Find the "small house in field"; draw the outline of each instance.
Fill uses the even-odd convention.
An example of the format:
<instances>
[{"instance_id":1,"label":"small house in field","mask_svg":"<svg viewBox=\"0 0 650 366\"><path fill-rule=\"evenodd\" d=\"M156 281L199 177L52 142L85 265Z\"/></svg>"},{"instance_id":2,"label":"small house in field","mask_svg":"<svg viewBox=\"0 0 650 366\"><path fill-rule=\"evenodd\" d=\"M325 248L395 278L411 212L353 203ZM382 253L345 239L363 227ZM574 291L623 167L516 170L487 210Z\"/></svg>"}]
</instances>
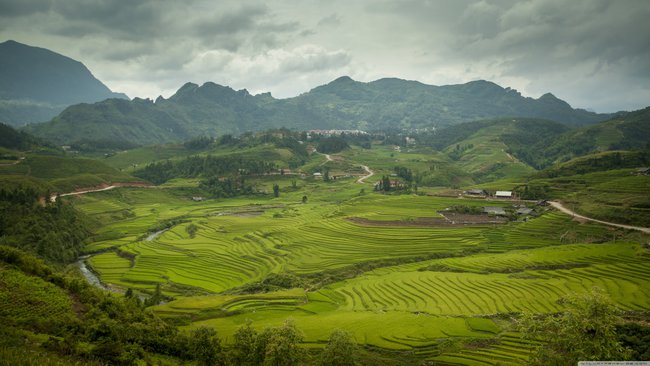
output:
<instances>
[{"instance_id":1,"label":"small house in field","mask_svg":"<svg viewBox=\"0 0 650 366\"><path fill-rule=\"evenodd\" d=\"M501 198L508 199L513 198L513 194L512 191L496 191L495 196L497 198Z\"/></svg>"},{"instance_id":2,"label":"small house in field","mask_svg":"<svg viewBox=\"0 0 650 366\"><path fill-rule=\"evenodd\" d=\"M465 191L465 194L471 196L486 196L487 194L488 193L484 190L480 189L473 189Z\"/></svg>"},{"instance_id":3,"label":"small house in field","mask_svg":"<svg viewBox=\"0 0 650 366\"><path fill-rule=\"evenodd\" d=\"M529 215L534 211L531 209L526 207L522 207L518 209L517 209L516 213L519 215Z\"/></svg>"},{"instance_id":4,"label":"small house in field","mask_svg":"<svg viewBox=\"0 0 650 366\"><path fill-rule=\"evenodd\" d=\"M489 215L501 216L505 216L507 215L505 210L503 207L491 206L487 206L483 208L484 212L488 214Z\"/></svg>"},{"instance_id":5,"label":"small house in field","mask_svg":"<svg viewBox=\"0 0 650 366\"><path fill-rule=\"evenodd\" d=\"M399 188L403 187L403 185L401 181L395 180L390 180L390 187L393 188Z\"/></svg>"},{"instance_id":6,"label":"small house in field","mask_svg":"<svg viewBox=\"0 0 650 366\"><path fill-rule=\"evenodd\" d=\"M192 200L196 202L200 202L205 200L205 198L203 197L198 196L194 196L193 198L192 196Z\"/></svg>"},{"instance_id":7,"label":"small house in field","mask_svg":"<svg viewBox=\"0 0 650 366\"><path fill-rule=\"evenodd\" d=\"M322 173L318 172L314 172L316 173L313 173L313 177L316 178L321 179L322 177Z\"/></svg>"}]
</instances>

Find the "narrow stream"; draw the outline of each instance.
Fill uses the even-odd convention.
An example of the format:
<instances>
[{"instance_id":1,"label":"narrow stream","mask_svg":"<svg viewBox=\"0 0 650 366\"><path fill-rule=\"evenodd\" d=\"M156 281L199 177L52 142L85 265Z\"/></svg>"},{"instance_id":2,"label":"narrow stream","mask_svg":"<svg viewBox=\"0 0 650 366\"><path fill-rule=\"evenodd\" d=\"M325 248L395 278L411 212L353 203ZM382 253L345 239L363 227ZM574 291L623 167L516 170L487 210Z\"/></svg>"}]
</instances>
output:
<instances>
[{"instance_id":1,"label":"narrow stream","mask_svg":"<svg viewBox=\"0 0 650 366\"><path fill-rule=\"evenodd\" d=\"M89 269L86 264L86 260L92 256L90 255L85 255L78 258L76 264L79 268L82 274L90 284L101 289L108 291L115 292L115 291L111 289L104 285L94 272Z\"/></svg>"},{"instance_id":2,"label":"narrow stream","mask_svg":"<svg viewBox=\"0 0 650 366\"><path fill-rule=\"evenodd\" d=\"M155 239L160 235L170 229L168 228L153 233L147 236L144 240L147 241L151 241Z\"/></svg>"},{"instance_id":3,"label":"narrow stream","mask_svg":"<svg viewBox=\"0 0 650 366\"><path fill-rule=\"evenodd\" d=\"M76 264L79 268L83 276L86 278L87 282L94 286L103 290L112 292L117 293L118 291L103 284L97 275L91 270L87 267L86 261L93 255L83 255L78 258ZM150 234L143 240L147 241L151 241L155 239L163 233L169 229L163 229ZM144 298L140 294L141 300Z\"/></svg>"}]
</instances>

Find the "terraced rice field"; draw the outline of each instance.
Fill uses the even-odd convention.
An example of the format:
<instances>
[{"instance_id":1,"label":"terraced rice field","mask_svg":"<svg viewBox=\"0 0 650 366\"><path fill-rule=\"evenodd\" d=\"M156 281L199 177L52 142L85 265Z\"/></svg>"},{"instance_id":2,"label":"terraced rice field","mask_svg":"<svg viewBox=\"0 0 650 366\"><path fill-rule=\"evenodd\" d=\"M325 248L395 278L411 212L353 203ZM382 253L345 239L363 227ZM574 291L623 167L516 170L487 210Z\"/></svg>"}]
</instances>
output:
<instances>
[{"instance_id":1,"label":"terraced rice field","mask_svg":"<svg viewBox=\"0 0 650 366\"><path fill-rule=\"evenodd\" d=\"M438 356L429 359L439 365L451 366L456 365L485 365L493 366L500 365L504 366L515 365L521 365L527 361L534 350L538 343L534 341L522 339L521 334L505 332L498 337L498 342L487 347L479 347L471 349L465 349L460 352L451 352Z\"/></svg>"},{"instance_id":2,"label":"terraced rice field","mask_svg":"<svg viewBox=\"0 0 650 366\"><path fill-rule=\"evenodd\" d=\"M546 313L558 311L562 308L558 301L562 297L571 292L586 292L595 286L606 289L622 309L642 311L650 307L650 289L647 285L647 277L650 272L650 267L641 261L630 264L595 265L587 267L567 270L539 271L524 272L520 277L501 273L479 274L475 273L439 272L399 272L378 276L370 274L329 287L330 297L341 304L341 308L352 311L368 310L375 311L398 311L425 312L438 315L494 315L500 313L515 313L519 312Z\"/></svg>"},{"instance_id":3,"label":"terraced rice field","mask_svg":"<svg viewBox=\"0 0 650 366\"><path fill-rule=\"evenodd\" d=\"M159 314L190 327L205 325L215 327L228 343L236 329L250 319L257 329L279 325L288 318L293 318L309 346L321 347L334 328L349 329L360 344L394 350L413 350L419 357L446 364L509 365L522 364L536 344L507 331L507 321L500 320L522 312L541 313L557 312L564 307L558 300L569 293L589 291L594 285L603 289L621 309L632 311L650 311L650 252L642 246L649 238L639 233L629 233L592 223L582 224L552 210L526 221L447 228L392 226L361 226L346 219L352 217L396 222L439 217L438 211L455 204L474 206L509 206L510 202L407 195L387 196L371 192L370 185L355 184L353 178L329 184L317 181L302 181L292 190L289 178L278 178L283 191L278 199L267 196L193 202L184 187L149 190L129 188L72 198L76 205L103 224L88 251L110 249L89 259L103 281L119 286L150 290L159 282L165 293L177 299L155 309ZM272 273L283 273L304 279L318 279L302 287L255 294L236 294L231 291L263 280ZM444 340L454 339L467 343L459 349L446 348ZM147 241L149 233L160 230L167 221L167 230ZM260 186L270 187L274 180L259 179ZM300 203L303 195L309 196L308 203ZM197 229L190 237L190 224ZM209 296L189 296L207 292Z\"/></svg>"}]
</instances>

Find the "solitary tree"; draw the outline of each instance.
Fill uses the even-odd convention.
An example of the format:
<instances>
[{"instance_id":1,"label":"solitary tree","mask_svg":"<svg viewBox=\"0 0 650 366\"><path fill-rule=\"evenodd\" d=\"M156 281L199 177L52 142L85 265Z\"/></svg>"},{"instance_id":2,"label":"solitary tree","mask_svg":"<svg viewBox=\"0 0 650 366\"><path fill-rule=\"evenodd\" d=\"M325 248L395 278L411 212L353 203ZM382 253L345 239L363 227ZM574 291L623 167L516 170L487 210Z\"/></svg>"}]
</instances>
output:
<instances>
[{"instance_id":1,"label":"solitary tree","mask_svg":"<svg viewBox=\"0 0 650 366\"><path fill-rule=\"evenodd\" d=\"M303 358L303 351L298 345L302 340L302 336L292 320L287 320L282 326L274 328L267 328L257 337L256 346L256 363L268 366L289 366L300 365Z\"/></svg>"},{"instance_id":2,"label":"solitary tree","mask_svg":"<svg viewBox=\"0 0 650 366\"><path fill-rule=\"evenodd\" d=\"M194 224L192 223L186 227L186 231L188 234L190 238L194 238L196 235L197 230L198 232L198 227Z\"/></svg>"},{"instance_id":3,"label":"solitary tree","mask_svg":"<svg viewBox=\"0 0 650 366\"><path fill-rule=\"evenodd\" d=\"M537 365L575 365L580 361L590 361L625 360L630 357L630 351L620 344L616 332L616 325L620 320L618 310L599 289L594 289L591 293L571 296L563 299L568 309L561 314L545 316L540 318L530 315L525 315L521 322L521 328L526 336L544 341L535 355L531 358L531 363Z\"/></svg>"},{"instance_id":4,"label":"solitary tree","mask_svg":"<svg viewBox=\"0 0 650 366\"><path fill-rule=\"evenodd\" d=\"M256 365L256 341L257 333L252 326L252 322L248 320L245 325L239 328L234 335L234 343L232 349L232 364L237 365L245 366L252 365Z\"/></svg>"},{"instance_id":5,"label":"solitary tree","mask_svg":"<svg viewBox=\"0 0 650 366\"><path fill-rule=\"evenodd\" d=\"M160 283L157 283L155 288L154 293L152 296L145 300L144 305L148 307L149 306L151 306L158 305L163 298L162 296L161 287Z\"/></svg>"},{"instance_id":6,"label":"solitary tree","mask_svg":"<svg viewBox=\"0 0 650 366\"><path fill-rule=\"evenodd\" d=\"M354 366L356 363L358 348L356 343L348 332L337 329L332 332L327 345L321 354L320 364L324 366Z\"/></svg>"},{"instance_id":7,"label":"solitary tree","mask_svg":"<svg viewBox=\"0 0 650 366\"><path fill-rule=\"evenodd\" d=\"M221 343L214 328L200 327L191 332L189 348L190 353L200 366L208 366L225 365Z\"/></svg>"}]
</instances>

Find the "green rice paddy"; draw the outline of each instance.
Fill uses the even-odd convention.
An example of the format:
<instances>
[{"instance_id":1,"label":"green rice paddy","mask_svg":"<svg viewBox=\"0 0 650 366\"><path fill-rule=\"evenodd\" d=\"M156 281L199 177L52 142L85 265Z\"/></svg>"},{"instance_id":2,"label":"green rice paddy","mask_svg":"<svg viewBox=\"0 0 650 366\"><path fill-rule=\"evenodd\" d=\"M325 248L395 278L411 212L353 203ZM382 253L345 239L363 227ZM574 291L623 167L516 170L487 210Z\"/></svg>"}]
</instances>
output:
<instances>
[{"instance_id":1,"label":"green rice paddy","mask_svg":"<svg viewBox=\"0 0 650 366\"><path fill-rule=\"evenodd\" d=\"M328 183L318 180L275 176L256 179L257 186L269 190L276 182L281 188L280 198L265 195L195 202L191 199L193 182L179 180L160 189L124 188L67 198L99 223L96 238L86 248L88 252L104 251L88 260L103 281L119 287L150 290L160 283L164 293L176 299L155 308L159 314L187 327L212 326L229 342L236 329L250 319L256 329L279 325L290 317L304 333L306 345L321 348L334 328L348 329L360 344L392 350L411 350L423 358L450 364L507 365L524 363L535 344L508 331L508 317L524 312L549 313L562 310L561 297L600 286L624 311L650 311L650 252L644 246L649 236L589 223L583 225L560 213L539 209L539 216L510 223L447 227L399 225L421 218L443 219L438 212L453 205L508 207L513 202L410 195L384 195L373 192L371 183L359 184L351 177ZM287 274L308 280L305 286L264 293L242 293L237 290L265 279L271 274ZM352 150L345 158L361 163L368 151ZM385 223L363 226L348 219L361 218ZM446 340L465 342L471 346L446 347ZM410 162L417 166L424 157L413 156ZM188 225L198 228L193 236L189 235ZM161 223L173 223L163 232ZM380 150L378 154L390 154L389 150Z\"/></svg>"}]
</instances>

